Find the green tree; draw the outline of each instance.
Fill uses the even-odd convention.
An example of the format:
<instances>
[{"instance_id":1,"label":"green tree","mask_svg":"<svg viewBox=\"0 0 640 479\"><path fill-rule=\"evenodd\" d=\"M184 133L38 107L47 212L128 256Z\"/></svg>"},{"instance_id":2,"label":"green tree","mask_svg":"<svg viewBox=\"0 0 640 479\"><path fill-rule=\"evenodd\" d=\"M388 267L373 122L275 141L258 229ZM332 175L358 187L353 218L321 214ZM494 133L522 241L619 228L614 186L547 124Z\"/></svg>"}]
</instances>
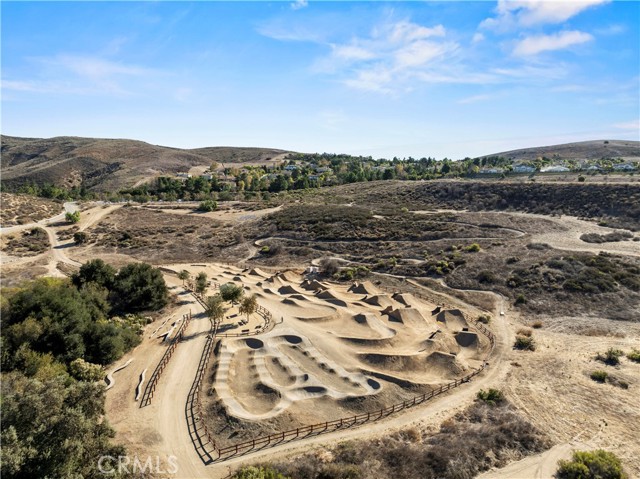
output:
<instances>
[{"instance_id":1,"label":"green tree","mask_svg":"<svg viewBox=\"0 0 640 479\"><path fill-rule=\"evenodd\" d=\"M1 474L4 479L81 477L87 479L97 479L105 477L98 469L98 458L106 455L116 457L125 454L124 448L109 443L115 434L104 418L104 387L98 384L59 377L42 381L34 378L29 378L18 372L3 373L0 396L2 400L1 417Z\"/></svg>"},{"instance_id":2,"label":"green tree","mask_svg":"<svg viewBox=\"0 0 640 479\"><path fill-rule=\"evenodd\" d=\"M237 285L233 283L226 283L220 287L220 293L224 301L229 301L233 303L236 303L240 301L244 293L242 286Z\"/></svg>"},{"instance_id":3,"label":"green tree","mask_svg":"<svg viewBox=\"0 0 640 479\"><path fill-rule=\"evenodd\" d=\"M160 270L145 263L132 263L120 269L115 279L113 290L117 296L117 303L121 310L130 311L155 310L163 308L168 302L168 290L164 279Z\"/></svg>"},{"instance_id":4,"label":"green tree","mask_svg":"<svg viewBox=\"0 0 640 479\"><path fill-rule=\"evenodd\" d=\"M77 358L69 364L69 373L77 380L93 382L103 379L104 375L104 370L100 365L87 362L81 358Z\"/></svg>"},{"instance_id":5,"label":"green tree","mask_svg":"<svg viewBox=\"0 0 640 479\"><path fill-rule=\"evenodd\" d=\"M245 297L242 301L239 310L240 314L246 315L247 319L251 316L250 315L256 312L258 306L257 302L257 298L255 294L250 296Z\"/></svg>"},{"instance_id":6,"label":"green tree","mask_svg":"<svg viewBox=\"0 0 640 479\"><path fill-rule=\"evenodd\" d=\"M206 291L207 287L208 278L206 273L204 272L200 272L196 277L196 291L198 294L202 294Z\"/></svg>"},{"instance_id":7,"label":"green tree","mask_svg":"<svg viewBox=\"0 0 640 479\"><path fill-rule=\"evenodd\" d=\"M73 238L76 245L79 245L87 242L88 238L88 237L87 233L83 232L76 232L73 234Z\"/></svg>"},{"instance_id":8,"label":"green tree","mask_svg":"<svg viewBox=\"0 0 640 479\"><path fill-rule=\"evenodd\" d=\"M205 300L205 311L208 317L214 322L220 322L224 318L225 310L223 304L223 300L219 293L213 296L208 296Z\"/></svg>"},{"instance_id":9,"label":"green tree","mask_svg":"<svg viewBox=\"0 0 640 479\"><path fill-rule=\"evenodd\" d=\"M109 289L113 287L115 279L116 271L113 267L107 264L101 259L95 259L83 264L80 268L79 271L72 276L72 283L78 287L92 282Z\"/></svg>"},{"instance_id":10,"label":"green tree","mask_svg":"<svg viewBox=\"0 0 640 479\"><path fill-rule=\"evenodd\" d=\"M623 470L622 465L618 457L613 453L602 450L597 450L593 451L575 451L571 461L560 460L558 464L559 466L555 476L558 479L625 479L628 477Z\"/></svg>"},{"instance_id":11,"label":"green tree","mask_svg":"<svg viewBox=\"0 0 640 479\"><path fill-rule=\"evenodd\" d=\"M185 281L189 280L191 276L190 272L186 270L183 270L178 273L178 278L183 281L183 286L185 285Z\"/></svg>"},{"instance_id":12,"label":"green tree","mask_svg":"<svg viewBox=\"0 0 640 479\"><path fill-rule=\"evenodd\" d=\"M67 222L72 223L78 223L80 219L80 214L79 210L74 212L68 212L65 214L65 218Z\"/></svg>"}]
</instances>

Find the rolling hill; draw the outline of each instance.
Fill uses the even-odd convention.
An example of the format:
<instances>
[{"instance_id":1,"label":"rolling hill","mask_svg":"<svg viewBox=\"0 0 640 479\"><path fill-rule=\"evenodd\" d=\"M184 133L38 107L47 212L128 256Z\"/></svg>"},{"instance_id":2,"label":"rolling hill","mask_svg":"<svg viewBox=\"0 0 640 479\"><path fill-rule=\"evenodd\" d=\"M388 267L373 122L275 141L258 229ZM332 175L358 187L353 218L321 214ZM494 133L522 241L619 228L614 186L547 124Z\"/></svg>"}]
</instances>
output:
<instances>
[{"instance_id":1,"label":"rolling hill","mask_svg":"<svg viewBox=\"0 0 640 479\"><path fill-rule=\"evenodd\" d=\"M1 135L2 169L2 183L10 188L27 183L49 183L69 187L83 183L88 189L96 191L112 191L131 186L148 178L164 174L173 174L180 171L188 171L191 167L209 165L214 161L221 163L263 163L280 159L288 151L266 148L209 147L189 150L153 145L140 141L120 139L102 139L71 137L59 137L47 139L14 137Z\"/></svg>"},{"instance_id":2,"label":"rolling hill","mask_svg":"<svg viewBox=\"0 0 640 479\"><path fill-rule=\"evenodd\" d=\"M605 157L612 158L622 157L626 160L640 160L640 141L620 140L595 140L547 146L534 147L508 151L486 155L482 155L480 158L499 156L516 160L526 161L533 160L539 157L553 158L557 156L563 159L573 159L577 160L584 159L593 160Z\"/></svg>"}]
</instances>

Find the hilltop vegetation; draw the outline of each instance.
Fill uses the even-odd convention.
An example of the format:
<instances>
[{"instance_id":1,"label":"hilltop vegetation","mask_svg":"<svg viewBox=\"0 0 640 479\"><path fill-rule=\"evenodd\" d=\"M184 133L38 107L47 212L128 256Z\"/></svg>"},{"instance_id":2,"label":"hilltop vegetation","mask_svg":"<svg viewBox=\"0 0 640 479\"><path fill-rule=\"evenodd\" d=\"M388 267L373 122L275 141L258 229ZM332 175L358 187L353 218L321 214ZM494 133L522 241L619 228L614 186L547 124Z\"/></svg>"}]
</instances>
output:
<instances>
[{"instance_id":1,"label":"hilltop vegetation","mask_svg":"<svg viewBox=\"0 0 640 479\"><path fill-rule=\"evenodd\" d=\"M2 136L2 187L7 191L22 192L52 198L84 198L94 196L111 199L133 199L137 201L188 199L200 200L217 199L213 193L243 192L276 192L373 181L398 179L411 181L483 176L482 173L504 175L523 174L516 166L530 166L529 174L546 166L562 166L574 171L609 173L629 158L637 161L640 157L639 142L590 142L590 154L577 157L570 145L529 149L527 153L540 152L537 156L518 159L508 153L454 161L447 158L440 160L431 157L379 158L328 153L297 153L274 149L214 147L185 150L151 145L137 141L64 137L48 139L33 139ZM184 173L197 166L202 170L213 164L215 169L206 177L194 178L184 184L174 176L179 172ZM583 151L587 146L580 146L576 151Z\"/></svg>"},{"instance_id":2,"label":"hilltop vegetation","mask_svg":"<svg viewBox=\"0 0 640 479\"><path fill-rule=\"evenodd\" d=\"M159 146L133 140L68 137L59 137L47 139L13 137L2 135L2 187L12 191L31 185L51 185L68 190L75 188L98 192L116 192L123 188L132 186L138 182L163 173L172 175L181 171L188 171L191 166L209 166L213 161L236 162L265 161L282 154L286 151L264 148L239 148L225 147L188 150Z\"/></svg>"}]
</instances>

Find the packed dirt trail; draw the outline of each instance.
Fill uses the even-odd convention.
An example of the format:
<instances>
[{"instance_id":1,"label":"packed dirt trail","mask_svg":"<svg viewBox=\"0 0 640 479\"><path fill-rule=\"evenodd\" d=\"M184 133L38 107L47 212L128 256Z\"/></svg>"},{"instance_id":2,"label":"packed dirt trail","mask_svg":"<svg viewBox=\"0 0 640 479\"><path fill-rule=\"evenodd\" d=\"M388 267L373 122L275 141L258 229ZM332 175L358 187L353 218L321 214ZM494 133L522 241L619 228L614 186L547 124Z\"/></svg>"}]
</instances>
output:
<instances>
[{"instance_id":1,"label":"packed dirt trail","mask_svg":"<svg viewBox=\"0 0 640 479\"><path fill-rule=\"evenodd\" d=\"M135 389L139 375L143 370L147 370L147 382L166 347L166 343L144 350L136 349L123 358L121 362L131 357L136 358L130 367L115 375L116 382L114 388L107 393L107 409L110 421L118 432L117 438L122 441L138 454L157 456L164 460L169 456L176 456L179 472L175 477L186 478L207 477L207 470L197 455L187 429L185 406L187 396L194 380L199 361L210 327L210 321L203 313L202 308L191 296L181 295L183 304L178 311L173 313L174 320L191 311L193 318L161 377L151 404L141 408L140 403L135 401ZM165 276L169 286L180 289L181 282L172 276Z\"/></svg>"},{"instance_id":2,"label":"packed dirt trail","mask_svg":"<svg viewBox=\"0 0 640 479\"><path fill-rule=\"evenodd\" d=\"M540 454L530 456L510 464L502 469L495 471L490 471L477 476L478 479L553 479L558 467L558 461L570 459L572 451L579 449L593 449L590 445L577 442L559 444Z\"/></svg>"}]
</instances>

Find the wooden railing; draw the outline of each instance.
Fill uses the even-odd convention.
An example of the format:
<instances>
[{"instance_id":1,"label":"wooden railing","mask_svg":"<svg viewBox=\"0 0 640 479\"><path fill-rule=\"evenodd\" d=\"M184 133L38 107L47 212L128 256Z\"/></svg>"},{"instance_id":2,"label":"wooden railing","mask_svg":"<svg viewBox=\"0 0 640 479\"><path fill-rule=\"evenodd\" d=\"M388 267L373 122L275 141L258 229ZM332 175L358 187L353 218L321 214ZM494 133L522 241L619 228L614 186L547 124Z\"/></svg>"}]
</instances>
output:
<instances>
[{"instance_id":1,"label":"wooden railing","mask_svg":"<svg viewBox=\"0 0 640 479\"><path fill-rule=\"evenodd\" d=\"M490 341L490 349L481 366L466 376L442 385L426 393L375 411L310 425L303 426L237 443L224 447L219 447L207 427L203 417L199 394L202 389L202 383L207 366L213 351L215 339L226 337L240 337L261 334L274 327L272 315L266 308L259 306L257 312L266 320L260 329L252 332L238 333L217 333L217 323L213 322L185 408L189 432L197 452L203 462L207 464L217 461L221 461L259 449L275 446L282 443L362 425L372 421L376 421L403 410L419 405L466 383L486 369L489 364L487 360L495 346L495 335L477 320L467 320ZM198 295L194 294L199 303L205 307L204 299ZM380 286L380 289L395 293L399 291ZM419 293L411 293L422 299L427 299Z\"/></svg>"},{"instance_id":2,"label":"wooden railing","mask_svg":"<svg viewBox=\"0 0 640 479\"><path fill-rule=\"evenodd\" d=\"M163 372L170 360L174 351L179 343L182 339L185 331L189 324L192 318L191 311L187 314L183 315L182 323L173 339L160 360L146 386L141 400L140 407L144 407L150 404L159 380Z\"/></svg>"},{"instance_id":3,"label":"wooden railing","mask_svg":"<svg viewBox=\"0 0 640 479\"><path fill-rule=\"evenodd\" d=\"M488 338L491 347L482 365L469 374L461 378L443 385L426 393L375 411L310 425L303 426L241 442L225 447L217 447L215 442L210 436L207 440L210 446L206 451L209 461L222 461L238 455L246 454L257 449L275 446L282 443L361 425L371 421L376 421L400 411L419 405L466 383L486 369L489 364L486 360L490 355L495 345L495 335L478 321L472 320L475 328Z\"/></svg>"}]
</instances>

